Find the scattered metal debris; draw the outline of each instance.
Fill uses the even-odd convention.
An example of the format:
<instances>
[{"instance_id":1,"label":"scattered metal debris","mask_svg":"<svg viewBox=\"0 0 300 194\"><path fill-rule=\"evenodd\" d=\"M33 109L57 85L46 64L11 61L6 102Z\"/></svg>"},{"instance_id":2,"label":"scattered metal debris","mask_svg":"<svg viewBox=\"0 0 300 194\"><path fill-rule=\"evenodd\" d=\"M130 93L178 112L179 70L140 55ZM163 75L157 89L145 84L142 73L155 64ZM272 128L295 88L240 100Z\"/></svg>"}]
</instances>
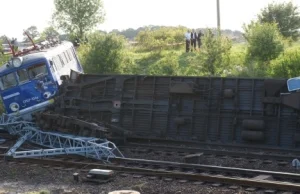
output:
<instances>
[{"instance_id":1,"label":"scattered metal debris","mask_svg":"<svg viewBox=\"0 0 300 194\"><path fill-rule=\"evenodd\" d=\"M119 157L124 157L115 145L115 144L105 139L100 139L92 137L83 137L66 134L42 131L33 123L25 121L17 117L11 116L3 115L0 117L1 125L12 135L17 135L21 137L16 143L6 154L15 158L36 157L51 156L55 155L70 154L76 154L95 159L106 161L108 162L110 158ZM26 141L45 147L50 149L44 149L25 151L17 151L17 149Z\"/></svg>"}]
</instances>

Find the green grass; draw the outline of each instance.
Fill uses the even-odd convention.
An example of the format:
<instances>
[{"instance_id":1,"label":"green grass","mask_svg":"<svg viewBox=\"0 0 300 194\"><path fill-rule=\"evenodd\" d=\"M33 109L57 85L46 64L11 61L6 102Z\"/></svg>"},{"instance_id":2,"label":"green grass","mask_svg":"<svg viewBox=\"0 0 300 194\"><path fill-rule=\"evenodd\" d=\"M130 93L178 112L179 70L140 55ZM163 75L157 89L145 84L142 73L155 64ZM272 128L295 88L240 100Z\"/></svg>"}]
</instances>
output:
<instances>
[{"instance_id":1,"label":"green grass","mask_svg":"<svg viewBox=\"0 0 300 194\"><path fill-rule=\"evenodd\" d=\"M299 49L300 49L300 41L296 41L298 42L293 42L292 44L287 46L286 49L286 50Z\"/></svg>"},{"instance_id":2,"label":"green grass","mask_svg":"<svg viewBox=\"0 0 300 194\"><path fill-rule=\"evenodd\" d=\"M245 52L246 51L246 47L247 47L246 43L235 43L232 45L231 52L235 53L236 52Z\"/></svg>"}]
</instances>

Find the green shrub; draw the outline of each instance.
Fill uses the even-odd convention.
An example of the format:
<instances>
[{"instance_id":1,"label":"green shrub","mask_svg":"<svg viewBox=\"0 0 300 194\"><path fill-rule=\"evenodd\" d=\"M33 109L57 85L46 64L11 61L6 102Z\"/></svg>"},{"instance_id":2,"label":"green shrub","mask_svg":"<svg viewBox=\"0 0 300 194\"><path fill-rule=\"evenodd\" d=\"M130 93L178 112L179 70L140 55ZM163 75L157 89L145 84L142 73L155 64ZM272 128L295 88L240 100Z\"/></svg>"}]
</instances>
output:
<instances>
[{"instance_id":1,"label":"green shrub","mask_svg":"<svg viewBox=\"0 0 300 194\"><path fill-rule=\"evenodd\" d=\"M155 63L150 65L149 68L149 74L152 75L178 75L179 65L177 56L174 52L170 52L160 60Z\"/></svg>"},{"instance_id":2,"label":"green shrub","mask_svg":"<svg viewBox=\"0 0 300 194\"><path fill-rule=\"evenodd\" d=\"M267 62L279 56L282 51L283 53L284 47L284 42L282 36L279 31L277 25L274 23L265 23L253 22L247 26L244 26L245 33L244 36L248 43L247 51L247 55L248 59L253 60L265 61Z\"/></svg>"},{"instance_id":3,"label":"green shrub","mask_svg":"<svg viewBox=\"0 0 300 194\"><path fill-rule=\"evenodd\" d=\"M199 53L193 54L187 54L189 63L186 72L187 75L201 75L209 76L207 75L216 76L221 76L224 70L229 68L230 62L230 52L232 45L230 40L226 37L222 36L214 35L210 29L206 30L202 39L203 43Z\"/></svg>"},{"instance_id":4,"label":"green shrub","mask_svg":"<svg viewBox=\"0 0 300 194\"><path fill-rule=\"evenodd\" d=\"M120 73L122 64L126 58L125 45L125 40L123 36L112 34L103 34L96 32L97 33L90 34L88 39L88 43L81 45L78 50L78 54L81 62L83 65L85 73L96 73L100 74L107 73Z\"/></svg>"},{"instance_id":5,"label":"green shrub","mask_svg":"<svg viewBox=\"0 0 300 194\"><path fill-rule=\"evenodd\" d=\"M141 49L147 50L160 49L165 46L174 44L183 43L184 41L184 35L187 29L184 27L160 27L162 28L154 29L150 29L144 30L139 32L136 38L136 40L141 47Z\"/></svg>"},{"instance_id":6,"label":"green shrub","mask_svg":"<svg viewBox=\"0 0 300 194\"><path fill-rule=\"evenodd\" d=\"M270 69L269 74L271 77L282 78L298 77L300 74L300 51L297 49L290 49L292 50L288 50L280 55L278 58L270 62Z\"/></svg>"}]
</instances>

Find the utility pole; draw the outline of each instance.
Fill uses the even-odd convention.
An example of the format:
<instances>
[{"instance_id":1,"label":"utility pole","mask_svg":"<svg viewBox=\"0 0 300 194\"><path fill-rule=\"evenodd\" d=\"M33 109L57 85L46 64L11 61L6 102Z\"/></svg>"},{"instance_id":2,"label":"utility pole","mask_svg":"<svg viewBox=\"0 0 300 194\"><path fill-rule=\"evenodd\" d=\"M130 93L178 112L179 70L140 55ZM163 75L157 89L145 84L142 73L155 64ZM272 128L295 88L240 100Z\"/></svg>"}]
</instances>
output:
<instances>
[{"instance_id":1,"label":"utility pole","mask_svg":"<svg viewBox=\"0 0 300 194\"><path fill-rule=\"evenodd\" d=\"M220 34L221 27L220 22L220 4L219 0L217 0L217 27Z\"/></svg>"}]
</instances>

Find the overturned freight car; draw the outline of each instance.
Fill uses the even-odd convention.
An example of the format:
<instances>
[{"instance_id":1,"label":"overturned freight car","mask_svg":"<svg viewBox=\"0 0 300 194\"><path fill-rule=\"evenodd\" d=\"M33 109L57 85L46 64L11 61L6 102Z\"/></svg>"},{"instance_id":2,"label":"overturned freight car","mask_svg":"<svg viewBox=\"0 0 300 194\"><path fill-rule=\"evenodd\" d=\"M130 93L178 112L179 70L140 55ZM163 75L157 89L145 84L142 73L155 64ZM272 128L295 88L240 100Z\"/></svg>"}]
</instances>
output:
<instances>
[{"instance_id":1,"label":"overturned freight car","mask_svg":"<svg viewBox=\"0 0 300 194\"><path fill-rule=\"evenodd\" d=\"M182 77L160 76L112 75L96 75L82 74L75 76L71 76L71 79L66 79L61 89L61 94L55 105L55 112L70 117L80 118L90 122L101 123L111 129L111 138L137 139L150 141L161 140L207 143L236 144L242 144L262 146L275 146L283 148L298 148L300 144L299 112L300 108L300 93L294 92L290 93L287 86L287 79L253 79L206 77Z\"/></svg>"}]
</instances>

